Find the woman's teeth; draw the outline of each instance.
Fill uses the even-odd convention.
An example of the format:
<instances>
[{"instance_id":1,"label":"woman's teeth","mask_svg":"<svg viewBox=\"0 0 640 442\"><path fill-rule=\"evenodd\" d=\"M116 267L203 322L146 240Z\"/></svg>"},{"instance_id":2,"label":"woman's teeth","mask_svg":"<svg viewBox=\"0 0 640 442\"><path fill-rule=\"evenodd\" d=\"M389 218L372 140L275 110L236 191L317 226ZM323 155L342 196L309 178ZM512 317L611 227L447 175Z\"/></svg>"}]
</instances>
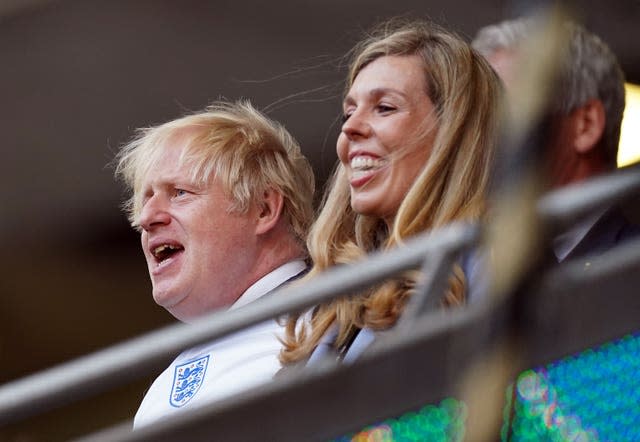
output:
<instances>
[{"instance_id":1,"label":"woman's teeth","mask_svg":"<svg viewBox=\"0 0 640 442\"><path fill-rule=\"evenodd\" d=\"M352 158L350 164L351 169L355 171L362 171L382 167L386 162L382 159L367 157L359 156L355 156L357 157Z\"/></svg>"}]
</instances>

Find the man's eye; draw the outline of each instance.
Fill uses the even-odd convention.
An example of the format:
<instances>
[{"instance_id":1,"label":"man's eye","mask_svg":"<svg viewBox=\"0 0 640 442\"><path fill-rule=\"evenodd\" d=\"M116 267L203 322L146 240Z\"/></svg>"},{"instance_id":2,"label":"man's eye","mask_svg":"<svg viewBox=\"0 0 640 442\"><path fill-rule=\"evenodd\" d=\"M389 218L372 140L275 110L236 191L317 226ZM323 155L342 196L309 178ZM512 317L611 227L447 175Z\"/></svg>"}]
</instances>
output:
<instances>
[{"instance_id":1,"label":"man's eye","mask_svg":"<svg viewBox=\"0 0 640 442\"><path fill-rule=\"evenodd\" d=\"M341 119L342 123L345 123L350 117L352 113L353 112L344 112Z\"/></svg>"},{"instance_id":2,"label":"man's eye","mask_svg":"<svg viewBox=\"0 0 640 442\"><path fill-rule=\"evenodd\" d=\"M174 196L178 197L183 196L189 193L189 192L183 189L175 189L174 194Z\"/></svg>"}]
</instances>

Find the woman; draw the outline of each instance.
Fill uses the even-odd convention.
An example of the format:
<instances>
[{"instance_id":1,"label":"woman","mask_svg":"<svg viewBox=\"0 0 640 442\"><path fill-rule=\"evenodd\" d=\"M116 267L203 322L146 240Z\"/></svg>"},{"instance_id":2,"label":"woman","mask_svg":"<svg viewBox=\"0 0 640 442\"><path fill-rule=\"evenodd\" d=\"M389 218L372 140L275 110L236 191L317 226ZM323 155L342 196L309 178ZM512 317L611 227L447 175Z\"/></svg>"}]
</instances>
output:
<instances>
[{"instance_id":1,"label":"woman","mask_svg":"<svg viewBox=\"0 0 640 442\"><path fill-rule=\"evenodd\" d=\"M485 195L489 179L501 87L495 74L486 62L458 37L428 22L387 23L354 48L343 105L344 121L337 143L339 161L318 217L307 241L314 265L307 279L332 266L357 261L371 251L392 248L402 243L403 239L457 220L478 221L485 209ZM312 315L289 319L281 360L286 364L307 359L321 340L330 340L334 350L343 355L360 329L383 330L395 325L415 285L418 275L414 270L358 295L318 306ZM467 282L461 267L456 266L443 304L452 306L464 304Z\"/></svg>"}]
</instances>

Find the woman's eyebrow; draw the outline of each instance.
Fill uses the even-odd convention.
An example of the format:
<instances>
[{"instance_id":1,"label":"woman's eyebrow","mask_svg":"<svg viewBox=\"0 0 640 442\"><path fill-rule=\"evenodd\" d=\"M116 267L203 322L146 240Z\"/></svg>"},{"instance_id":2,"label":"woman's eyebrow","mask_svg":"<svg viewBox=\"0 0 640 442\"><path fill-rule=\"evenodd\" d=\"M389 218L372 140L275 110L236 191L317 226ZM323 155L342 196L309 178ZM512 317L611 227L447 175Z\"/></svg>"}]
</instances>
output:
<instances>
[{"instance_id":1,"label":"woman's eyebrow","mask_svg":"<svg viewBox=\"0 0 640 442\"><path fill-rule=\"evenodd\" d=\"M386 87L380 87L378 88L374 88L368 91L366 95L370 97L376 98L385 95L392 95L407 99L408 95L402 91L398 89ZM347 95L343 101L343 106L355 104L356 100L350 95Z\"/></svg>"},{"instance_id":2,"label":"woman's eyebrow","mask_svg":"<svg viewBox=\"0 0 640 442\"><path fill-rule=\"evenodd\" d=\"M387 87L381 87L379 88L375 88L370 90L369 93L370 96L393 95L399 96L405 98L407 97L407 94L402 91L398 89Z\"/></svg>"},{"instance_id":3,"label":"woman's eyebrow","mask_svg":"<svg viewBox=\"0 0 640 442\"><path fill-rule=\"evenodd\" d=\"M355 99L349 95L347 95L343 100L342 105L343 103L343 107L347 107L346 106L355 104Z\"/></svg>"}]
</instances>

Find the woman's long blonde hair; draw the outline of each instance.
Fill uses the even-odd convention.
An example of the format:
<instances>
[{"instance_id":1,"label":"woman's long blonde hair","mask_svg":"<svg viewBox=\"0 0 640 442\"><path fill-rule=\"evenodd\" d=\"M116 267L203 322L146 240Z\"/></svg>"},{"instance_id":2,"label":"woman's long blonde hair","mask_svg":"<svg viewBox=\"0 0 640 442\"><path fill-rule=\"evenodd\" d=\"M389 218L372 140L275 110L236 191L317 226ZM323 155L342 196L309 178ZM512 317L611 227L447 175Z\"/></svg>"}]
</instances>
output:
<instances>
[{"instance_id":1,"label":"woman's long blonde hair","mask_svg":"<svg viewBox=\"0 0 640 442\"><path fill-rule=\"evenodd\" d=\"M429 158L399 207L391 231L387 232L385 223L378 218L355 213L350 206L350 190L344 167L338 164L325 194L318 217L312 226L307 243L314 266L305 279L310 279L331 266L357 261L373 250L393 248L410 236L459 220L478 220L485 211L485 196L494 149L501 87L496 75L484 59L459 37L429 22L393 22L384 23L353 49L346 89L348 91L360 71L377 58L390 55L419 55L423 61L428 94L436 110L437 131ZM345 344L354 330L365 326L377 330L388 328L395 324L413 290L419 275L417 271L410 271L360 294L318 306L309 323L299 317L289 318L281 359L285 365L307 358L329 327L336 322L338 327L337 348ZM465 279L460 267L456 266L444 304L453 305L464 303Z\"/></svg>"}]
</instances>

